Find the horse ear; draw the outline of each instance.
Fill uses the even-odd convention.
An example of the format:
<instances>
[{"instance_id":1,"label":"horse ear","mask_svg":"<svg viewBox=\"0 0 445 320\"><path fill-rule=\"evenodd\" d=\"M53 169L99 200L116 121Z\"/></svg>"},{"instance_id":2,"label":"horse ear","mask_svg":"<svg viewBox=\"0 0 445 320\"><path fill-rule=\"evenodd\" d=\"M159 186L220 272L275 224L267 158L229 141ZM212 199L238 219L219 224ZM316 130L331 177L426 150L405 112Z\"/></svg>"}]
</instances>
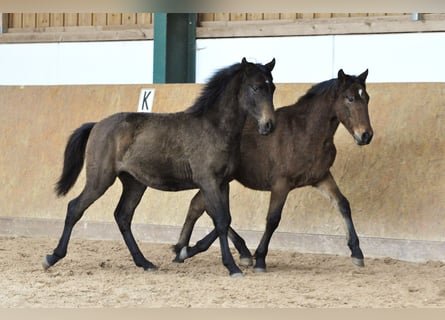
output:
<instances>
[{"instance_id":1,"label":"horse ear","mask_svg":"<svg viewBox=\"0 0 445 320\"><path fill-rule=\"evenodd\" d=\"M246 65L248 63L245 57L243 57L242 60L241 64L242 63L244 65Z\"/></svg>"},{"instance_id":2,"label":"horse ear","mask_svg":"<svg viewBox=\"0 0 445 320\"><path fill-rule=\"evenodd\" d=\"M345 74L343 70L344 69L340 69L338 72L338 79L341 80L345 78Z\"/></svg>"},{"instance_id":3,"label":"horse ear","mask_svg":"<svg viewBox=\"0 0 445 320\"><path fill-rule=\"evenodd\" d=\"M271 72L274 68L276 60L275 62L275 58L273 58L269 63L265 65L267 69Z\"/></svg>"},{"instance_id":4,"label":"horse ear","mask_svg":"<svg viewBox=\"0 0 445 320\"><path fill-rule=\"evenodd\" d=\"M368 69L366 69L366 71L365 71L361 74L357 77L364 83L365 82L368 75Z\"/></svg>"},{"instance_id":5,"label":"horse ear","mask_svg":"<svg viewBox=\"0 0 445 320\"><path fill-rule=\"evenodd\" d=\"M346 76L343 70L344 69L340 69L338 72L338 78L340 85L343 85L346 81Z\"/></svg>"}]
</instances>

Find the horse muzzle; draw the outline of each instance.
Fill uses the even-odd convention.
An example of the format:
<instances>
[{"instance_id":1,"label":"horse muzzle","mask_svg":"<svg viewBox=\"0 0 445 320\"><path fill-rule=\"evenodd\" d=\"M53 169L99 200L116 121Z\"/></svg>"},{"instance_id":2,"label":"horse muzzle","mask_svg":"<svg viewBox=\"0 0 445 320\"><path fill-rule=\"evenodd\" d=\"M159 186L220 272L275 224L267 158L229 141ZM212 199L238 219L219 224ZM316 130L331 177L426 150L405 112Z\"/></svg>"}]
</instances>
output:
<instances>
[{"instance_id":1,"label":"horse muzzle","mask_svg":"<svg viewBox=\"0 0 445 320\"><path fill-rule=\"evenodd\" d=\"M268 121L264 122L259 122L258 125L258 132L262 135L267 135L271 133L272 133L275 128L275 124L274 120L270 119Z\"/></svg>"},{"instance_id":2,"label":"horse muzzle","mask_svg":"<svg viewBox=\"0 0 445 320\"><path fill-rule=\"evenodd\" d=\"M372 139L373 135L373 132L371 131L366 131L360 134L354 133L354 136L353 136L357 144L360 146L366 145L370 143Z\"/></svg>"}]
</instances>

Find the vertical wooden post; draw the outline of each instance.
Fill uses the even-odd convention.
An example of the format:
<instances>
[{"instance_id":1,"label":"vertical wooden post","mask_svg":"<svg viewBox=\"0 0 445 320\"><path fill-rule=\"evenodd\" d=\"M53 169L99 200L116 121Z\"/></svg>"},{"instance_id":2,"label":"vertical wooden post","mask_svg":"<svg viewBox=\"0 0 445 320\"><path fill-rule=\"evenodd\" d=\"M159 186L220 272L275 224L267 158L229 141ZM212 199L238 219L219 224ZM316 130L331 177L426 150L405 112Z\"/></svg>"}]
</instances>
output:
<instances>
[{"instance_id":1,"label":"vertical wooden post","mask_svg":"<svg viewBox=\"0 0 445 320\"><path fill-rule=\"evenodd\" d=\"M196 49L196 29L197 13L155 13L154 20L154 35L153 78L153 83L191 83L195 82Z\"/></svg>"},{"instance_id":2,"label":"vertical wooden post","mask_svg":"<svg viewBox=\"0 0 445 320\"><path fill-rule=\"evenodd\" d=\"M0 13L0 33L7 33L8 29L8 13Z\"/></svg>"}]
</instances>

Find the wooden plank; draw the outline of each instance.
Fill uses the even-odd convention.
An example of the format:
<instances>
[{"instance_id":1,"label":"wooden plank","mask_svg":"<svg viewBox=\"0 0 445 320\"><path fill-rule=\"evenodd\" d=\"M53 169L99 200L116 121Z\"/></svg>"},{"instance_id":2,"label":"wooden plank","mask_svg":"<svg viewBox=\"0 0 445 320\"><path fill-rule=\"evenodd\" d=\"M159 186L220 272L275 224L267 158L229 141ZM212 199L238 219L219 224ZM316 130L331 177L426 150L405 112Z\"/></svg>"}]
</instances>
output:
<instances>
[{"instance_id":1,"label":"wooden plank","mask_svg":"<svg viewBox=\"0 0 445 320\"><path fill-rule=\"evenodd\" d=\"M78 18L78 25L81 26L92 26L93 24L93 15L90 13L79 13Z\"/></svg>"},{"instance_id":2,"label":"wooden plank","mask_svg":"<svg viewBox=\"0 0 445 320\"><path fill-rule=\"evenodd\" d=\"M64 14L62 13L51 13L49 18L50 20L50 27L60 27L64 26Z\"/></svg>"},{"instance_id":3,"label":"wooden plank","mask_svg":"<svg viewBox=\"0 0 445 320\"><path fill-rule=\"evenodd\" d=\"M153 17L151 13L137 13L136 16L136 23L139 25L152 25L153 23Z\"/></svg>"},{"instance_id":4,"label":"wooden plank","mask_svg":"<svg viewBox=\"0 0 445 320\"><path fill-rule=\"evenodd\" d=\"M9 28L22 28L22 14L20 13L13 13L9 14Z\"/></svg>"},{"instance_id":5,"label":"wooden plank","mask_svg":"<svg viewBox=\"0 0 445 320\"><path fill-rule=\"evenodd\" d=\"M214 17L214 21L229 21L230 19L230 14L228 13L215 13Z\"/></svg>"},{"instance_id":6,"label":"wooden plank","mask_svg":"<svg viewBox=\"0 0 445 320\"><path fill-rule=\"evenodd\" d=\"M230 13L230 21L244 21L248 20L246 18L246 13Z\"/></svg>"},{"instance_id":7,"label":"wooden plank","mask_svg":"<svg viewBox=\"0 0 445 320\"><path fill-rule=\"evenodd\" d=\"M263 13L247 13L246 18L249 21L260 21L264 19Z\"/></svg>"},{"instance_id":8,"label":"wooden plank","mask_svg":"<svg viewBox=\"0 0 445 320\"><path fill-rule=\"evenodd\" d=\"M272 20L265 20L260 23L256 23L253 21L246 21L245 23L233 21L227 22L216 22L205 24L200 28L197 29L197 37L202 38L225 37L246 37L302 35L321 35L344 34L396 33L407 32L424 32L445 31L445 14L437 14L435 15L425 15L421 23L411 20L410 16L398 16L394 17L388 16L375 18L367 17L360 17L321 19L319 23L317 19L298 19L293 22L286 21L282 23Z\"/></svg>"},{"instance_id":9,"label":"wooden plank","mask_svg":"<svg viewBox=\"0 0 445 320\"><path fill-rule=\"evenodd\" d=\"M314 18L318 19L319 18L326 19L330 19L332 17L332 13L314 13Z\"/></svg>"},{"instance_id":10,"label":"wooden plank","mask_svg":"<svg viewBox=\"0 0 445 320\"><path fill-rule=\"evenodd\" d=\"M107 24L111 26L121 25L122 23L122 15L119 13L111 13L107 14Z\"/></svg>"},{"instance_id":11,"label":"wooden plank","mask_svg":"<svg viewBox=\"0 0 445 320\"><path fill-rule=\"evenodd\" d=\"M291 13L285 12L287 13L280 13L280 20L295 20L297 17L297 13Z\"/></svg>"},{"instance_id":12,"label":"wooden plank","mask_svg":"<svg viewBox=\"0 0 445 320\"><path fill-rule=\"evenodd\" d=\"M92 18L92 25L95 26L106 26L107 24L107 14L105 13L93 13Z\"/></svg>"},{"instance_id":13,"label":"wooden plank","mask_svg":"<svg viewBox=\"0 0 445 320\"><path fill-rule=\"evenodd\" d=\"M312 13L297 13L297 18L300 19L312 19L314 18L314 14Z\"/></svg>"},{"instance_id":14,"label":"wooden plank","mask_svg":"<svg viewBox=\"0 0 445 320\"><path fill-rule=\"evenodd\" d=\"M208 22L209 21L214 21L214 13L201 13L199 14L198 15L198 19L200 22L204 21Z\"/></svg>"},{"instance_id":15,"label":"wooden plank","mask_svg":"<svg viewBox=\"0 0 445 320\"><path fill-rule=\"evenodd\" d=\"M342 18L349 17L349 13L333 13L333 18Z\"/></svg>"},{"instance_id":16,"label":"wooden plank","mask_svg":"<svg viewBox=\"0 0 445 320\"><path fill-rule=\"evenodd\" d=\"M97 41L142 40L153 40L153 28L148 28L128 29L118 30L114 29L110 30L105 30L101 27L68 27L69 28L74 28L77 30L72 32L66 31L66 27L63 27L64 31L54 32L56 31L48 32L16 32L0 34L0 43L31 43L54 42L88 41ZM84 30L81 32L77 31L78 28L90 29L90 31Z\"/></svg>"},{"instance_id":17,"label":"wooden plank","mask_svg":"<svg viewBox=\"0 0 445 320\"><path fill-rule=\"evenodd\" d=\"M368 16L371 17L376 17L385 16L385 14L383 13L368 13Z\"/></svg>"},{"instance_id":18,"label":"wooden plank","mask_svg":"<svg viewBox=\"0 0 445 320\"><path fill-rule=\"evenodd\" d=\"M350 13L350 17L366 17L369 15L366 13Z\"/></svg>"},{"instance_id":19,"label":"wooden plank","mask_svg":"<svg viewBox=\"0 0 445 320\"><path fill-rule=\"evenodd\" d=\"M42 28L49 27L50 25L50 14L48 13L37 13L36 16L36 27L38 28Z\"/></svg>"},{"instance_id":20,"label":"wooden plank","mask_svg":"<svg viewBox=\"0 0 445 320\"><path fill-rule=\"evenodd\" d=\"M279 20L280 18L280 14L278 13L264 13L263 18L265 20Z\"/></svg>"},{"instance_id":21,"label":"wooden plank","mask_svg":"<svg viewBox=\"0 0 445 320\"><path fill-rule=\"evenodd\" d=\"M22 27L25 28L35 28L36 26L36 14L34 13L24 13L22 19Z\"/></svg>"},{"instance_id":22,"label":"wooden plank","mask_svg":"<svg viewBox=\"0 0 445 320\"><path fill-rule=\"evenodd\" d=\"M76 13L65 13L64 26L68 26L66 27L73 26L78 26L78 14Z\"/></svg>"},{"instance_id":23,"label":"wooden plank","mask_svg":"<svg viewBox=\"0 0 445 320\"><path fill-rule=\"evenodd\" d=\"M122 14L122 25L135 25L136 23L136 14L134 13L124 13L126 14Z\"/></svg>"}]
</instances>

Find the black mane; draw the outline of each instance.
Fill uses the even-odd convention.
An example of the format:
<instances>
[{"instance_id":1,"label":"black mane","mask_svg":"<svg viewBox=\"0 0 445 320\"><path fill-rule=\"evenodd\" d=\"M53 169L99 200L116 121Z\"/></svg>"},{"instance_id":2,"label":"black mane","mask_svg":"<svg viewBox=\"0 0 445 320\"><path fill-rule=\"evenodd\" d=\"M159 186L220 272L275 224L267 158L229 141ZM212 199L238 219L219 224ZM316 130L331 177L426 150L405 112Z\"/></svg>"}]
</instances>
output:
<instances>
[{"instance_id":1,"label":"black mane","mask_svg":"<svg viewBox=\"0 0 445 320\"><path fill-rule=\"evenodd\" d=\"M317 96L327 95L335 99L340 90L344 89L348 87L353 83L362 81L357 76L345 75L345 82L341 84L339 83L339 79L335 78L321 82L312 86L297 102L301 102L308 99L311 99ZM361 84L365 85L364 83Z\"/></svg>"},{"instance_id":2,"label":"black mane","mask_svg":"<svg viewBox=\"0 0 445 320\"><path fill-rule=\"evenodd\" d=\"M302 101L304 100L311 99L316 96L320 96L328 94L330 95L335 94L335 93L338 89L338 80L339 79L336 78L321 82L312 86L304 95L300 97L297 103Z\"/></svg>"},{"instance_id":3,"label":"black mane","mask_svg":"<svg viewBox=\"0 0 445 320\"><path fill-rule=\"evenodd\" d=\"M200 96L196 99L195 103L183 112L196 115L199 115L203 113L209 108L219 99L221 94L229 83L232 78L242 69L242 63L237 63L230 66L222 69L218 71L212 76L203 89Z\"/></svg>"}]
</instances>

